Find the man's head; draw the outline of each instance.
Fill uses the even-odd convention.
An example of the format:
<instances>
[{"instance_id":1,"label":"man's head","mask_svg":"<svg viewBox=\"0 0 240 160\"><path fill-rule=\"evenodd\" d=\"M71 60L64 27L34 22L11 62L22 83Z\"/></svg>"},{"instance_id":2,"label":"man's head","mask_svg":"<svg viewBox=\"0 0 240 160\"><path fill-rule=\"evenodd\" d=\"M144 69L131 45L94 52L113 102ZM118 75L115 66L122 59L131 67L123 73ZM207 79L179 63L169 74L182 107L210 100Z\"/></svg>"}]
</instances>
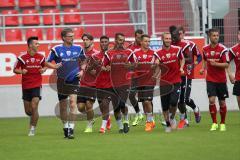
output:
<instances>
[{"instance_id":1,"label":"man's head","mask_svg":"<svg viewBox=\"0 0 240 160\"><path fill-rule=\"evenodd\" d=\"M164 32L162 35L163 46L166 47L170 47L172 40L170 32Z\"/></svg>"},{"instance_id":2,"label":"man's head","mask_svg":"<svg viewBox=\"0 0 240 160\"><path fill-rule=\"evenodd\" d=\"M144 33L142 29L139 29L135 31L135 40L136 44L140 45L141 39L141 37Z\"/></svg>"},{"instance_id":3,"label":"man's head","mask_svg":"<svg viewBox=\"0 0 240 160\"><path fill-rule=\"evenodd\" d=\"M64 28L61 32L61 37L64 42L65 43L69 45L73 44L74 34L73 30L70 28Z\"/></svg>"},{"instance_id":4,"label":"man's head","mask_svg":"<svg viewBox=\"0 0 240 160\"><path fill-rule=\"evenodd\" d=\"M34 37L29 37L27 40L27 44L29 49L35 52L39 51L38 50L39 45L38 38L39 37L32 36Z\"/></svg>"},{"instance_id":5,"label":"man's head","mask_svg":"<svg viewBox=\"0 0 240 160\"><path fill-rule=\"evenodd\" d=\"M185 30L183 26L180 26L178 27L180 39L184 39L185 34Z\"/></svg>"},{"instance_id":6,"label":"man's head","mask_svg":"<svg viewBox=\"0 0 240 160\"><path fill-rule=\"evenodd\" d=\"M100 47L102 51L107 51L109 46L109 37L108 37L104 35L100 37Z\"/></svg>"},{"instance_id":7,"label":"man's head","mask_svg":"<svg viewBox=\"0 0 240 160\"><path fill-rule=\"evenodd\" d=\"M150 43L150 36L146 34L143 34L141 37L141 42L140 40L141 46L141 48L146 50L149 49Z\"/></svg>"},{"instance_id":8,"label":"man's head","mask_svg":"<svg viewBox=\"0 0 240 160\"><path fill-rule=\"evenodd\" d=\"M92 46L93 45L93 41L94 39L92 35L88 33L84 33L82 36L83 44L85 49L86 49Z\"/></svg>"},{"instance_id":9,"label":"man's head","mask_svg":"<svg viewBox=\"0 0 240 160\"><path fill-rule=\"evenodd\" d=\"M171 35L172 39L173 42L177 42L180 41L179 29L175 26L174 25L169 27L169 31Z\"/></svg>"},{"instance_id":10,"label":"man's head","mask_svg":"<svg viewBox=\"0 0 240 160\"><path fill-rule=\"evenodd\" d=\"M219 30L216 28L211 28L213 29L209 29L208 34L210 41L211 44L217 44L219 41Z\"/></svg>"},{"instance_id":11,"label":"man's head","mask_svg":"<svg viewBox=\"0 0 240 160\"><path fill-rule=\"evenodd\" d=\"M119 49L123 49L124 48L123 44L124 46L125 39L125 35L122 33L116 33L115 36L115 48Z\"/></svg>"}]
</instances>

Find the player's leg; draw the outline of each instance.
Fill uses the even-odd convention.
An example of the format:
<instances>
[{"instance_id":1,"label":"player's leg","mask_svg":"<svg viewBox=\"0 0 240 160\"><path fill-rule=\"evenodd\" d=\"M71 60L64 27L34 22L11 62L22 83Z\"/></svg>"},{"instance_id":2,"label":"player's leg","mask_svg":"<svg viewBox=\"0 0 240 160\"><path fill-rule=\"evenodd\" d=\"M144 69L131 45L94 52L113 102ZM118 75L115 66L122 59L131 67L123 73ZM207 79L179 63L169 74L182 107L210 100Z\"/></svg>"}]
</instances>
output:
<instances>
[{"instance_id":1,"label":"player's leg","mask_svg":"<svg viewBox=\"0 0 240 160\"><path fill-rule=\"evenodd\" d=\"M238 106L240 110L240 96L236 96L237 98Z\"/></svg>"},{"instance_id":2,"label":"player's leg","mask_svg":"<svg viewBox=\"0 0 240 160\"><path fill-rule=\"evenodd\" d=\"M73 139L74 137L74 130L75 124L77 117L77 95L75 94L70 94L69 97L69 111L70 109L69 115L69 119L68 117L69 123L69 133L68 137L69 139Z\"/></svg>"},{"instance_id":3,"label":"player's leg","mask_svg":"<svg viewBox=\"0 0 240 160\"><path fill-rule=\"evenodd\" d=\"M240 81L236 81L233 88L233 95L235 95L237 99L239 110L240 108Z\"/></svg>"},{"instance_id":4,"label":"player's leg","mask_svg":"<svg viewBox=\"0 0 240 160\"><path fill-rule=\"evenodd\" d=\"M166 95L161 95L161 103L164 119L166 123L165 132L171 132L171 128L169 114L169 108L170 102L169 104L170 100L170 94L164 94ZM163 86L161 86L160 90L163 89Z\"/></svg>"},{"instance_id":5,"label":"player's leg","mask_svg":"<svg viewBox=\"0 0 240 160\"><path fill-rule=\"evenodd\" d=\"M63 124L64 138L67 138L68 136L69 125L68 122L68 114L67 110L68 104L68 96L64 95L58 94L59 103L60 113L60 118Z\"/></svg>"},{"instance_id":6,"label":"player's leg","mask_svg":"<svg viewBox=\"0 0 240 160\"><path fill-rule=\"evenodd\" d=\"M35 131L39 117L38 109L38 105L40 100L39 101L39 97L33 97L31 102L32 114L31 118L30 119L30 127L29 136L33 136L35 135Z\"/></svg>"},{"instance_id":7,"label":"player's leg","mask_svg":"<svg viewBox=\"0 0 240 160\"><path fill-rule=\"evenodd\" d=\"M87 133L88 133L92 132L92 128L94 123L93 117L94 119L94 113L93 108L94 100L88 99L87 98L86 105L87 120L88 121L87 124L87 126L84 132Z\"/></svg>"},{"instance_id":8,"label":"player's leg","mask_svg":"<svg viewBox=\"0 0 240 160\"><path fill-rule=\"evenodd\" d=\"M221 83L217 85L217 96L219 101L220 111L221 122L220 123L220 131L226 131L225 120L227 112L227 108L226 104L225 99L229 97L228 94L227 84L225 83Z\"/></svg>"},{"instance_id":9,"label":"player's leg","mask_svg":"<svg viewBox=\"0 0 240 160\"><path fill-rule=\"evenodd\" d=\"M186 114L185 115L186 111L186 108L185 99L187 79L186 76L182 76L181 89L180 99L178 104L178 108L180 112L180 120L178 124L178 129L183 129L187 124L185 120Z\"/></svg>"},{"instance_id":10,"label":"player's leg","mask_svg":"<svg viewBox=\"0 0 240 160\"><path fill-rule=\"evenodd\" d=\"M24 109L26 114L27 115L31 117L32 115L32 111L31 102L27 100L23 100L24 105Z\"/></svg>"},{"instance_id":11,"label":"player's leg","mask_svg":"<svg viewBox=\"0 0 240 160\"><path fill-rule=\"evenodd\" d=\"M186 104L187 105L192 108L193 112L194 112L195 118L196 123L199 123L201 121L201 117L199 107L197 107L193 100L193 99L190 98L191 92L192 83L192 79L187 79L186 92L185 100Z\"/></svg>"}]
</instances>

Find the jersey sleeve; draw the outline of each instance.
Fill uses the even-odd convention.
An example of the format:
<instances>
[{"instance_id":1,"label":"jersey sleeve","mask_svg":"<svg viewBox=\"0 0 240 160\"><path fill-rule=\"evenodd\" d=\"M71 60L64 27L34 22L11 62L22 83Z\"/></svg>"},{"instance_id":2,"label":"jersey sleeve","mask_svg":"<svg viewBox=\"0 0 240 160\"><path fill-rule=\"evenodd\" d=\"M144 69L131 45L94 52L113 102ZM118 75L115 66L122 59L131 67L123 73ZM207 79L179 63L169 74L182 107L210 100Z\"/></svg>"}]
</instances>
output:
<instances>
[{"instance_id":1,"label":"jersey sleeve","mask_svg":"<svg viewBox=\"0 0 240 160\"><path fill-rule=\"evenodd\" d=\"M48 56L47 61L48 62L50 62L55 61L57 57L57 53L55 49L51 49L51 50Z\"/></svg>"},{"instance_id":2,"label":"jersey sleeve","mask_svg":"<svg viewBox=\"0 0 240 160\"><path fill-rule=\"evenodd\" d=\"M103 58L103 66L106 66L110 64L110 59L106 51Z\"/></svg>"},{"instance_id":3,"label":"jersey sleeve","mask_svg":"<svg viewBox=\"0 0 240 160\"><path fill-rule=\"evenodd\" d=\"M17 69L22 68L22 67L24 64L18 57L17 60L14 66L14 69Z\"/></svg>"},{"instance_id":4,"label":"jersey sleeve","mask_svg":"<svg viewBox=\"0 0 240 160\"><path fill-rule=\"evenodd\" d=\"M85 60L86 59L86 55L83 49L81 47L80 55L79 53L79 57L81 60Z\"/></svg>"},{"instance_id":5,"label":"jersey sleeve","mask_svg":"<svg viewBox=\"0 0 240 160\"><path fill-rule=\"evenodd\" d=\"M230 48L229 53L229 59L230 61L234 59L235 58L235 54L233 50L231 49L233 48Z\"/></svg>"},{"instance_id":6,"label":"jersey sleeve","mask_svg":"<svg viewBox=\"0 0 240 160\"><path fill-rule=\"evenodd\" d=\"M229 63L230 59L229 61L229 54L227 49L226 49L222 51L221 56L221 61L224 63Z\"/></svg>"},{"instance_id":7,"label":"jersey sleeve","mask_svg":"<svg viewBox=\"0 0 240 160\"><path fill-rule=\"evenodd\" d=\"M42 57L42 61L41 59L40 63L43 68L45 65L45 60L46 62L45 57Z\"/></svg>"}]
</instances>

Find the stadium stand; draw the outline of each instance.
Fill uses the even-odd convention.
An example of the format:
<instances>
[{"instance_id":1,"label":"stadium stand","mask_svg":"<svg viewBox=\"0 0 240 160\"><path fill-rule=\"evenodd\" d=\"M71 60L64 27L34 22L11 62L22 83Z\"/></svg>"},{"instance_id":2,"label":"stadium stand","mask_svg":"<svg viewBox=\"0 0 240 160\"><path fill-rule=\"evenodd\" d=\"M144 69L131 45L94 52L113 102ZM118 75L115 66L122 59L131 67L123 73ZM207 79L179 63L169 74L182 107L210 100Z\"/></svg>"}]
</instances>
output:
<instances>
[{"instance_id":1,"label":"stadium stand","mask_svg":"<svg viewBox=\"0 0 240 160\"><path fill-rule=\"evenodd\" d=\"M19 25L19 21L18 16L6 16L5 21L5 25L8 26L18 26ZM16 10L3 10L2 13L3 15L7 15L18 14L18 11Z\"/></svg>"},{"instance_id":2,"label":"stadium stand","mask_svg":"<svg viewBox=\"0 0 240 160\"><path fill-rule=\"evenodd\" d=\"M22 41L22 33L21 29L7 29L6 32L6 36L5 34L6 40L7 41Z\"/></svg>"},{"instance_id":3,"label":"stadium stand","mask_svg":"<svg viewBox=\"0 0 240 160\"><path fill-rule=\"evenodd\" d=\"M0 8L13 7L15 7L15 0L1 0L0 3Z\"/></svg>"},{"instance_id":4,"label":"stadium stand","mask_svg":"<svg viewBox=\"0 0 240 160\"><path fill-rule=\"evenodd\" d=\"M51 15L44 15L43 18L43 24L46 25L52 25L53 23L53 16ZM43 13L59 13L61 12L57 9L47 9L43 10ZM60 24L60 15L56 15L54 16L55 18L55 24L58 25Z\"/></svg>"},{"instance_id":5,"label":"stadium stand","mask_svg":"<svg viewBox=\"0 0 240 160\"><path fill-rule=\"evenodd\" d=\"M20 8L24 8L35 7L36 5L36 1L34 0L18 0L18 5Z\"/></svg>"},{"instance_id":6,"label":"stadium stand","mask_svg":"<svg viewBox=\"0 0 240 160\"><path fill-rule=\"evenodd\" d=\"M76 6L78 4L78 0L60 0L60 5L63 6Z\"/></svg>"},{"instance_id":7,"label":"stadium stand","mask_svg":"<svg viewBox=\"0 0 240 160\"><path fill-rule=\"evenodd\" d=\"M61 32L62 28L48 28L46 31L46 40L54 40L54 33L55 31L56 40L61 40Z\"/></svg>"},{"instance_id":8,"label":"stadium stand","mask_svg":"<svg viewBox=\"0 0 240 160\"><path fill-rule=\"evenodd\" d=\"M81 18L79 14L65 14L63 18L64 20L64 24L80 24L81 22ZM63 10L65 11L63 12L67 13L80 12L80 10L76 8L67 8Z\"/></svg>"},{"instance_id":9,"label":"stadium stand","mask_svg":"<svg viewBox=\"0 0 240 160\"><path fill-rule=\"evenodd\" d=\"M40 0L39 2L39 6L42 7L56 7L57 5L57 0Z\"/></svg>"},{"instance_id":10,"label":"stadium stand","mask_svg":"<svg viewBox=\"0 0 240 160\"><path fill-rule=\"evenodd\" d=\"M38 40L43 40L43 30L40 28L29 28L31 29L26 29L26 39L32 36L36 36L40 39Z\"/></svg>"},{"instance_id":11,"label":"stadium stand","mask_svg":"<svg viewBox=\"0 0 240 160\"><path fill-rule=\"evenodd\" d=\"M23 14L28 14L30 15L28 16L29 15L23 16L22 15L23 20L22 21L23 25L39 25L40 23L40 19L39 15L31 15L34 14L38 13L38 11L34 9L25 9L24 11L23 9Z\"/></svg>"}]
</instances>

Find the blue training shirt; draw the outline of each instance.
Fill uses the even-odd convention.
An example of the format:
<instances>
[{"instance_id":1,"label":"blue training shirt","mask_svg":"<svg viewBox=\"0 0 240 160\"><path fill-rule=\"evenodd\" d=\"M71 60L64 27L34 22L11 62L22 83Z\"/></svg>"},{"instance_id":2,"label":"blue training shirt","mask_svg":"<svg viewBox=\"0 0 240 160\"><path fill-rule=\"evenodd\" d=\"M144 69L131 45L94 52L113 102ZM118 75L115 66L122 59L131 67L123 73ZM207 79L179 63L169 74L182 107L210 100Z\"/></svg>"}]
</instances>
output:
<instances>
[{"instance_id":1,"label":"blue training shirt","mask_svg":"<svg viewBox=\"0 0 240 160\"><path fill-rule=\"evenodd\" d=\"M76 80L78 80L77 75L80 71L80 61L83 61L86 57L83 48L79 45L73 45L69 47L67 47L62 44L61 45L57 45L52 48L49 55L47 59L47 62L50 62L55 61L55 63L62 63L62 65L61 67L57 69L57 77L60 78L64 79L67 82L72 82Z\"/></svg>"}]
</instances>

